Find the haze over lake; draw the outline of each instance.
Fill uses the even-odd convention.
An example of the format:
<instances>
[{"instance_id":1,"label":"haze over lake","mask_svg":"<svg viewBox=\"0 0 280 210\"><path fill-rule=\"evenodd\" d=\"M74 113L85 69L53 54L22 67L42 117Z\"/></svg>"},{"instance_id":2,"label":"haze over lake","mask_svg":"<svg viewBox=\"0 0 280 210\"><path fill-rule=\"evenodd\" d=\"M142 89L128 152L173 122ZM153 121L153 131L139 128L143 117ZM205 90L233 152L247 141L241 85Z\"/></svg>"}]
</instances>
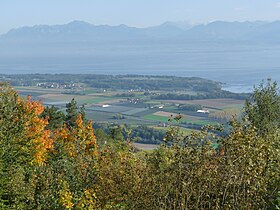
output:
<instances>
[{"instance_id":1,"label":"haze over lake","mask_svg":"<svg viewBox=\"0 0 280 210\"><path fill-rule=\"evenodd\" d=\"M35 73L73 73L82 74L86 73L99 74L138 74L157 75L194 76L220 81L226 83L225 88L235 92L250 91L255 84L259 84L262 79L271 78L280 82L280 47L279 40L273 34L272 38L262 42L262 36L266 38L268 32L279 30L279 22L268 25L262 22L242 23L228 23L220 22L203 26L192 27L194 29L183 30L170 26L163 25L147 29L138 29L125 26L113 27L107 26L102 28L82 22L74 22L60 26L40 26L14 30L4 36L0 40L0 74ZM227 33L228 25L236 27L231 33ZM252 27L256 27L254 37L248 32ZM102 38L96 41L93 37L98 35ZM81 35L74 31L85 30ZM233 32L241 34L237 37L233 36ZM165 38L160 35L163 29ZM64 36L70 40L64 41ZM70 32L75 35L69 37ZM197 33L201 36L196 38ZM214 33L213 37L208 36Z\"/></svg>"}]
</instances>

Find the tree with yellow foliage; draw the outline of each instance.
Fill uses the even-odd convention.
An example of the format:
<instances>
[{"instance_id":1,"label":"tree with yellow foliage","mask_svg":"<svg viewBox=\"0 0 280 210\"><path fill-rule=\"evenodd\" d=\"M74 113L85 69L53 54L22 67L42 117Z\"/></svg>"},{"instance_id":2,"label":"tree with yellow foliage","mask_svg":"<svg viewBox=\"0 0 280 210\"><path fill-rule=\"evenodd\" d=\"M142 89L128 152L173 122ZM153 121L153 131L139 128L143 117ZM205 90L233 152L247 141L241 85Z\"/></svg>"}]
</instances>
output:
<instances>
[{"instance_id":1,"label":"tree with yellow foliage","mask_svg":"<svg viewBox=\"0 0 280 210\"><path fill-rule=\"evenodd\" d=\"M0 204L1 208L25 209L34 202L34 189L33 184L34 172L38 166L39 167L45 164L46 158L48 153L53 147L53 141L50 135L50 131L46 130L47 120L39 117L44 108L41 103L33 101L30 97L26 100L20 98L16 92L11 87L4 83L0 84L0 85L0 170Z\"/></svg>"}]
</instances>

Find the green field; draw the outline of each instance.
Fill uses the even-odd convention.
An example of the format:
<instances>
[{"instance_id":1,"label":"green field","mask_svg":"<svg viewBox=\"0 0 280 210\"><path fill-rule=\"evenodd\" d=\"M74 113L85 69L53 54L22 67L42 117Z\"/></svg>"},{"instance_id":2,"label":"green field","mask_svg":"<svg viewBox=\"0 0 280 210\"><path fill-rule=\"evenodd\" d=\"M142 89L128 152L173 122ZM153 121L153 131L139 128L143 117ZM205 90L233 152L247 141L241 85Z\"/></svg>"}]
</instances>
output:
<instances>
[{"instance_id":1,"label":"green field","mask_svg":"<svg viewBox=\"0 0 280 210\"><path fill-rule=\"evenodd\" d=\"M149 114L147 115L146 115L143 117L144 119L156 121L161 122L169 122L169 117L162 116L152 115L154 114Z\"/></svg>"},{"instance_id":2,"label":"green field","mask_svg":"<svg viewBox=\"0 0 280 210\"><path fill-rule=\"evenodd\" d=\"M110 97L91 97L93 98L83 99L84 100L79 100L80 103L93 104L105 102L113 99Z\"/></svg>"},{"instance_id":3,"label":"green field","mask_svg":"<svg viewBox=\"0 0 280 210\"><path fill-rule=\"evenodd\" d=\"M88 88L84 90L74 91L70 93L69 90L59 89L49 89L38 87L17 87L17 88L22 96L32 95L35 100L42 99L45 104L58 106L61 108L74 97L78 104L85 104L86 108L87 116L97 122L111 122L120 124L141 125L149 125L156 126L160 123L172 124L169 120L170 116L161 116L154 113L161 111L174 114L179 113L184 115L183 119L181 119L181 123L186 124L193 124L201 126L208 124L214 124L217 122L212 118L208 118L208 115L202 115L195 112L197 111L184 111L178 109L178 104L199 104L208 109L213 116L217 111L233 109L241 110L245 101L232 99L215 99L193 100L151 100L149 96L143 94L145 93L140 91L131 92L132 97L124 97L124 95L122 94L131 93L125 90L108 90ZM132 99L130 98L141 99L141 103L132 103L128 101ZM124 118L118 120L115 116L120 113ZM105 104L105 103L111 106L105 108L100 105ZM160 91L153 91L154 94L160 93ZM158 107L164 105L163 109L159 109ZM177 93L184 93L181 91Z\"/></svg>"}]
</instances>

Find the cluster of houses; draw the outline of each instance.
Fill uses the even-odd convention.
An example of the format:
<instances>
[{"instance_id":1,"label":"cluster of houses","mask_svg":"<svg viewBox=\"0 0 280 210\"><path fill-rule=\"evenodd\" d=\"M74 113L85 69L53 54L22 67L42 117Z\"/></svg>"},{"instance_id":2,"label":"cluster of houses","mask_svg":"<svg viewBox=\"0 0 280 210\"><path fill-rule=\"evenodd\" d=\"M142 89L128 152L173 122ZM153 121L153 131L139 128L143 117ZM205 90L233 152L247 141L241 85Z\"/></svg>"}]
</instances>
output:
<instances>
[{"instance_id":1,"label":"cluster of houses","mask_svg":"<svg viewBox=\"0 0 280 210\"><path fill-rule=\"evenodd\" d=\"M46 82L42 83L37 83L37 86L40 87L44 88L57 89L80 89L83 88L79 85L81 84L75 83L69 83L71 84L67 83L68 84L64 83L57 83L49 82Z\"/></svg>"},{"instance_id":2,"label":"cluster of houses","mask_svg":"<svg viewBox=\"0 0 280 210\"><path fill-rule=\"evenodd\" d=\"M143 100L139 98L127 98L127 102L130 103L134 104L138 104L143 102Z\"/></svg>"},{"instance_id":3,"label":"cluster of houses","mask_svg":"<svg viewBox=\"0 0 280 210\"><path fill-rule=\"evenodd\" d=\"M141 92L146 90L140 89L131 89L127 91L130 93L133 92Z\"/></svg>"}]
</instances>

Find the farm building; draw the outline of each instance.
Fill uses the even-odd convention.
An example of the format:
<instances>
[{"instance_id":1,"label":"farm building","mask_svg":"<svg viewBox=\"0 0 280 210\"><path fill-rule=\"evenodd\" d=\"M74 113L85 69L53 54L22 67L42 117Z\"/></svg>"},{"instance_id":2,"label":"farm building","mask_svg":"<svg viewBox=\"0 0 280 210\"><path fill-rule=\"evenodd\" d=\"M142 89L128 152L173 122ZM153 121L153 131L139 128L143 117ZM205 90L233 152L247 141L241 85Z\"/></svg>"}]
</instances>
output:
<instances>
[{"instance_id":1,"label":"farm building","mask_svg":"<svg viewBox=\"0 0 280 210\"><path fill-rule=\"evenodd\" d=\"M107 108L111 106L107 104L105 104L101 106L103 107L101 108Z\"/></svg>"},{"instance_id":2,"label":"farm building","mask_svg":"<svg viewBox=\"0 0 280 210\"><path fill-rule=\"evenodd\" d=\"M209 110L197 110L197 113L209 114Z\"/></svg>"}]
</instances>

